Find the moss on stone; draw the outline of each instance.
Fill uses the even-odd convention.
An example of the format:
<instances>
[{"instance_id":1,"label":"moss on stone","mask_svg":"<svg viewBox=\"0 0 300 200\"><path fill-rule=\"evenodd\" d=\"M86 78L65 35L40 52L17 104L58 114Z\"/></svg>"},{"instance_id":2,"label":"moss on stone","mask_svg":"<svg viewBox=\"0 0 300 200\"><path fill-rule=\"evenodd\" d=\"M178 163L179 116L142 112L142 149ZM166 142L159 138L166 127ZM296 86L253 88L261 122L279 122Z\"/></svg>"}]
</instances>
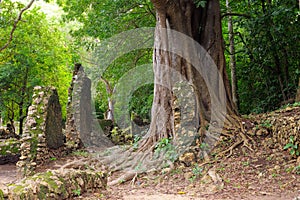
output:
<instances>
[{"instance_id":1,"label":"moss on stone","mask_svg":"<svg viewBox=\"0 0 300 200\"><path fill-rule=\"evenodd\" d=\"M11 138L10 139L2 140L0 143L0 155L5 156L9 154L16 154L20 153L20 143L17 139Z\"/></svg>"},{"instance_id":2,"label":"moss on stone","mask_svg":"<svg viewBox=\"0 0 300 200\"><path fill-rule=\"evenodd\" d=\"M0 188L0 200L4 200L4 193Z\"/></svg>"}]
</instances>

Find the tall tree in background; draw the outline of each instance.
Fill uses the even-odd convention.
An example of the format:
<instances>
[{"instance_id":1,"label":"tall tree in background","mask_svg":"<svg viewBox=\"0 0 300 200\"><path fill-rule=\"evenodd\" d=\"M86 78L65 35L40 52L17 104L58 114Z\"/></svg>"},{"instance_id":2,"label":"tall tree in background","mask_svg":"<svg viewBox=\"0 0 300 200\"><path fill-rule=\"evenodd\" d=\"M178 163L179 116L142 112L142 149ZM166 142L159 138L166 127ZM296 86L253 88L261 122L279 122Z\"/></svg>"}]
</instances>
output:
<instances>
[{"instance_id":1,"label":"tall tree in background","mask_svg":"<svg viewBox=\"0 0 300 200\"><path fill-rule=\"evenodd\" d=\"M236 68L236 61L235 48L234 33L232 16L230 14L228 17L228 25L229 47L230 61L229 63L231 71L231 84L232 96L233 102L236 108L238 108L239 104L238 93L237 83ZM229 0L226 0L226 4L227 12L230 13L231 13L231 9Z\"/></svg>"},{"instance_id":2,"label":"tall tree in background","mask_svg":"<svg viewBox=\"0 0 300 200\"><path fill-rule=\"evenodd\" d=\"M284 104L291 103L295 97L298 85L300 72L299 68L300 64L299 40L299 5L297 1L291 0L282 1L276 0L269 1L261 0L256 0L252 1L242 1L237 4L230 4L233 12L243 13L250 17L233 18L235 24L236 42L238 63L237 64L237 74L239 86L240 107L241 113L247 113L254 112L258 113L273 110L278 108Z\"/></svg>"},{"instance_id":3,"label":"tall tree in background","mask_svg":"<svg viewBox=\"0 0 300 200\"><path fill-rule=\"evenodd\" d=\"M219 71L223 78L223 83L226 90L227 106L227 113L235 115L235 107L232 100L229 83L226 73L225 64L225 60L223 48L220 7L219 0L200 1L186 0L171 1L165 0L151 0L156 10L156 26L154 50L154 58L153 63L155 78L155 83L168 82L172 82L170 74L168 74L168 68L173 68L180 72L186 79L192 83L195 90L197 102L196 114L198 121L198 128L205 127L209 121L211 108L210 95L204 81L195 70L185 59L166 51L160 50L160 46L167 46L167 38L173 38L165 29L172 29L182 33L192 38L200 44L210 55L217 66ZM173 94L171 90L158 84L155 84L154 92L154 98L152 110L152 116L150 128L146 138L142 143L141 148L147 149L157 141L163 138L173 137L175 133L174 126ZM161 112L162 108L165 112Z\"/></svg>"}]
</instances>

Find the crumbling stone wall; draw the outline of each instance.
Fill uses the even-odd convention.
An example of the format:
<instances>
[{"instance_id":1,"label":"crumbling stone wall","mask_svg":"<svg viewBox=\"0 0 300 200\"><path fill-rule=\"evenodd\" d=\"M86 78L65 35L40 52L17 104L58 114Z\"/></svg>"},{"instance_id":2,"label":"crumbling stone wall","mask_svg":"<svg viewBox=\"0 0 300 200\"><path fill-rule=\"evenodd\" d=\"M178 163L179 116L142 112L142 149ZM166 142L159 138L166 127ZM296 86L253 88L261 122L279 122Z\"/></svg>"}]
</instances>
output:
<instances>
[{"instance_id":1,"label":"crumbling stone wall","mask_svg":"<svg viewBox=\"0 0 300 200\"><path fill-rule=\"evenodd\" d=\"M31 177L28 177L14 184L11 184L8 188L7 194L3 194L3 196L8 196L8 199L15 200L25 199L29 200L38 199L61 199L59 200L68 199L73 199L73 197L88 191L92 192L94 191L105 190L107 183L107 174L103 172L99 171L88 170L72 169L66 169L62 172L58 170L49 170L46 172L38 173ZM1 188L0 193L1 195Z\"/></svg>"},{"instance_id":2,"label":"crumbling stone wall","mask_svg":"<svg viewBox=\"0 0 300 200\"><path fill-rule=\"evenodd\" d=\"M83 143L89 143L88 139L92 130L91 122L92 118L91 111L91 81L86 76L81 65L82 64L76 64L74 69L72 82L69 91L69 97L67 109L66 135L67 142L75 148L83 147Z\"/></svg>"},{"instance_id":3,"label":"crumbling stone wall","mask_svg":"<svg viewBox=\"0 0 300 200\"><path fill-rule=\"evenodd\" d=\"M20 148L21 156L19 161L17 164L22 174L26 176L32 173L36 167L36 166L44 163L50 160L51 157L57 157L64 145L64 136L62 132L62 120L61 107L59 103L59 98L56 89L52 87L42 87L38 86L34 88L33 100L32 104L29 108L28 113L25 124L24 132L20 140L21 144Z\"/></svg>"},{"instance_id":4,"label":"crumbling stone wall","mask_svg":"<svg viewBox=\"0 0 300 200\"><path fill-rule=\"evenodd\" d=\"M93 116L92 111L91 85L91 80L87 77L81 64L76 64L74 68L73 77L71 85L69 89L69 94L67 110L66 135L67 144L75 149L84 146L86 147L91 146L111 146L111 142L106 138L96 118Z\"/></svg>"},{"instance_id":5,"label":"crumbling stone wall","mask_svg":"<svg viewBox=\"0 0 300 200\"><path fill-rule=\"evenodd\" d=\"M286 107L288 108L278 110L268 113L257 115L251 116L252 120L255 125L250 132L252 132L254 135L267 137L264 141L264 145L271 148L275 148L284 149L285 145L292 144L296 147L297 145L297 150L295 149L293 150L300 152L300 114L299 116L300 111L300 107ZM296 154L292 156L297 156ZM292 136L292 141L291 139Z\"/></svg>"}]
</instances>

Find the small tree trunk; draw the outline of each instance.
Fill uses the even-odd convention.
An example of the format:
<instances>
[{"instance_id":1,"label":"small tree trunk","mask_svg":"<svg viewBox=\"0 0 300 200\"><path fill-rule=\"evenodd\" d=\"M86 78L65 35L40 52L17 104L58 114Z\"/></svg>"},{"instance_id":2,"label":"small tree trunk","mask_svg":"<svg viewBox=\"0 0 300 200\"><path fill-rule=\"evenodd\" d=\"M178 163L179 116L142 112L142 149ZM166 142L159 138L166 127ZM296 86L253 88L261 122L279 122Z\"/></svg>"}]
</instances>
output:
<instances>
[{"instance_id":1,"label":"small tree trunk","mask_svg":"<svg viewBox=\"0 0 300 200\"><path fill-rule=\"evenodd\" d=\"M300 76L299 79L297 91L295 100L296 102L300 102Z\"/></svg>"},{"instance_id":2,"label":"small tree trunk","mask_svg":"<svg viewBox=\"0 0 300 200\"><path fill-rule=\"evenodd\" d=\"M106 87L106 91L107 91L109 97L108 98L108 109L106 113L105 114L105 118L109 120L112 120L114 123L114 103L112 98L111 100L111 96L112 96L114 91L112 89L110 84L105 78L101 77L101 79L104 83Z\"/></svg>"},{"instance_id":3,"label":"small tree trunk","mask_svg":"<svg viewBox=\"0 0 300 200\"><path fill-rule=\"evenodd\" d=\"M228 17L228 23L229 41L230 62L231 76L231 87L233 103L237 112L238 112L239 102L237 90L238 88L237 84L236 69L236 63L235 50L234 33L233 26L232 17L230 14ZM229 5L229 0L226 0L226 5L228 13L231 13L231 8Z\"/></svg>"}]
</instances>

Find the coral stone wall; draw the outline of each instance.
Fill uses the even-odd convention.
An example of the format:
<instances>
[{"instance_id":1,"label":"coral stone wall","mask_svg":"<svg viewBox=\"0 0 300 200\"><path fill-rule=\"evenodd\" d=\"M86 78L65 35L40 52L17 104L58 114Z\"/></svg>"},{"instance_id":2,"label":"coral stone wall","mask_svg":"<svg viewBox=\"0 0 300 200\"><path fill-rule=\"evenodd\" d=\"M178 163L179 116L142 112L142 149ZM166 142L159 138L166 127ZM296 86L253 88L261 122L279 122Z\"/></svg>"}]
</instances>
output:
<instances>
[{"instance_id":1,"label":"coral stone wall","mask_svg":"<svg viewBox=\"0 0 300 200\"><path fill-rule=\"evenodd\" d=\"M71 85L69 89L69 97L67 109L66 135L67 145L75 149L83 146L86 147L92 146L103 147L112 146L112 144L107 137L105 137L103 130L102 130L98 121L95 116L93 116L92 102L91 91L91 81L85 73L81 64L76 64L74 70L73 75L73 79Z\"/></svg>"},{"instance_id":2,"label":"coral stone wall","mask_svg":"<svg viewBox=\"0 0 300 200\"><path fill-rule=\"evenodd\" d=\"M50 160L51 157L55 157L58 152L60 148L64 146L64 136L62 132L62 124L61 107L59 103L58 95L56 89L52 87L42 87L38 86L34 88L33 100L32 104L29 108L28 113L25 124L24 132L20 140L21 144L20 149L21 156L17 166L20 170L23 175L28 175L33 172L37 165L44 163Z\"/></svg>"}]
</instances>

